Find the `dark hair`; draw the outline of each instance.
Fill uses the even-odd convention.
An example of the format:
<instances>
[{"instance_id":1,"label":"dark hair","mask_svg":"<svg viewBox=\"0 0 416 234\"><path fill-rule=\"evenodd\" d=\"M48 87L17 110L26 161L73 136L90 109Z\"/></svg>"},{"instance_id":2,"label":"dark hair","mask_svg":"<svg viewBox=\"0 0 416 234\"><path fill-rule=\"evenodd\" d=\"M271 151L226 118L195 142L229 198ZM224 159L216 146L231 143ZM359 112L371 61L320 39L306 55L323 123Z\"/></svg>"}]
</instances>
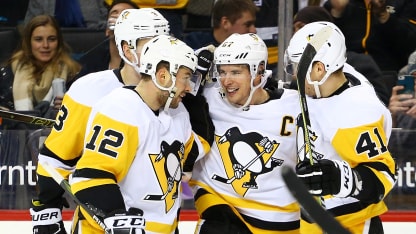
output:
<instances>
[{"instance_id":1,"label":"dark hair","mask_svg":"<svg viewBox=\"0 0 416 234\"><path fill-rule=\"evenodd\" d=\"M106 3L106 6L108 10L109 13L111 10L115 5L123 3L128 4L133 8L135 9L139 9L139 6L135 3L130 0L114 0L111 5L107 5Z\"/></svg>"},{"instance_id":2,"label":"dark hair","mask_svg":"<svg viewBox=\"0 0 416 234\"><path fill-rule=\"evenodd\" d=\"M213 28L217 28L220 26L222 17L227 17L231 23L235 23L242 15L244 12L248 12L254 16L257 14L258 9L252 0L217 0L214 5L212 11L212 22Z\"/></svg>"},{"instance_id":3,"label":"dark hair","mask_svg":"<svg viewBox=\"0 0 416 234\"><path fill-rule=\"evenodd\" d=\"M318 21L323 21L334 22L334 20L330 13L323 7L319 6L307 6L298 11L298 12L294 17L293 23L300 21L306 24Z\"/></svg>"}]
</instances>

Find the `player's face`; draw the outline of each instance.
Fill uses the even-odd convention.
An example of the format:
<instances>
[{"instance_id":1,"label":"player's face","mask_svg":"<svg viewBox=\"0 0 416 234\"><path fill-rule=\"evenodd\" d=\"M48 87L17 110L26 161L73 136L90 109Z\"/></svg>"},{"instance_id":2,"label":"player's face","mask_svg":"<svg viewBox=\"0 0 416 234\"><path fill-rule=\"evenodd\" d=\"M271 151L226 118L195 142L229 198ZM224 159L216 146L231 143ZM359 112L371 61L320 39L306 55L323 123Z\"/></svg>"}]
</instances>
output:
<instances>
[{"instance_id":1,"label":"player's face","mask_svg":"<svg viewBox=\"0 0 416 234\"><path fill-rule=\"evenodd\" d=\"M219 77L222 87L228 102L234 105L239 106L244 105L248 98L251 90L251 75L247 66L248 65L219 65L217 69L218 69Z\"/></svg>"},{"instance_id":2,"label":"player's face","mask_svg":"<svg viewBox=\"0 0 416 234\"><path fill-rule=\"evenodd\" d=\"M170 108L177 108L185 95L190 92L191 88L190 84L190 80L192 76L192 70L188 68L184 67L180 67L177 73L175 86L177 90L176 91L175 97L173 99L171 103Z\"/></svg>"},{"instance_id":3,"label":"player's face","mask_svg":"<svg viewBox=\"0 0 416 234\"><path fill-rule=\"evenodd\" d=\"M246 11L247 12L243 12L241 17L234 22L234 24L231 24L228 30L230 32L230 36L233 33L245 34L246 33L256 33L255 20L255 16Z\"/></svg>"},{"instance_id":4,"label":"player's face","mask_svg":"<svg viewBox=\"0 0 416 234\"><path fill-rule=\"evenodd\" d=\"M47 63L51 61L51 60L55 55L57 51L58 45L58 38L56 30L50 25L40 26L35 28L32 33L31 38L31 50L34 57L39 61L43 63Z\"/></svg>"}]
</instances>

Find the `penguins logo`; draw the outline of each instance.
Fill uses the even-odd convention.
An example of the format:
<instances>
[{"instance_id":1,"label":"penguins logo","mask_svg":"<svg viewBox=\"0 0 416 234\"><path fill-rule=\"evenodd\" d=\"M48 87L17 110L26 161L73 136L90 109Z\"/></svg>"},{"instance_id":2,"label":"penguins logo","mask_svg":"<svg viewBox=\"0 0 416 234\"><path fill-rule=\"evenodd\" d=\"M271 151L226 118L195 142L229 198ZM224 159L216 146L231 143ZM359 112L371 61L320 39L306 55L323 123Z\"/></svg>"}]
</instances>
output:
<instances>
[{"instance_id":1,"label":"penguins logo","mask_svg":"<svg viewBox=\"0 0 416 234\"><path fill-rule=\"evenodd\" d=\"M160 154L149 154L155 173L158 179L161 190L161 194L154 194L146 195L145 200L149 200L158 201L165 200L166 206L166 211L169 211L173 206L178 195L180 183L182 175L182 161L184 157L184 144L178 141L174 141L170 146L167 142L163 141L161 144Z\"/></svg>"},{"instance_id":2,"label":"penguins logo","mask_svg":"<svg viewBox=\"0 0 416 234\"><path fill-rule=\"evenodd\" d=\"M130 13L129 11L125 11L125 13L124 11L121 18L123 19L121 20L126 20L128 16Z\"/></svg>"},{"instance_id":3,"label":"penguins logo","mask_svg":"<svg viewBox=\"0 0 416 234\"><path fill-rule=\"evenodd\" d=\"M312 155L314 159L319 160L323 158L323 154L319 153L314 150L314 143L318 138L318 137L315 132L308 128L304 126L303 117L302 119L302 114L299 114L296 120L297 130L297 137L296 141L297 149L298 160L300 161L309 160L309 150L313 151L312 152ZM306 145L306 141L304 138L304 131L308 131L310 146Z\"/></svg>"},{"instance_id":4,"label":"penguins logo","mask_svg":"<svg viewBox=\"0 0 416 234\"><path fill-rule=\"evenodd\" d=\"M212 179L227 184L231 184L236 192L243 195L250 189L259 189L256 180L257 176L270 172L277 166L281 166L284 160L273 157L272 156L281 143L274 142L256 132L250 132L243 135L237 127L234 127L227 130L223 136L215 136L216 140L223 162L227 176L227 178L222 177L217 174L212 175Z\"/></svg>"}]
</instances>

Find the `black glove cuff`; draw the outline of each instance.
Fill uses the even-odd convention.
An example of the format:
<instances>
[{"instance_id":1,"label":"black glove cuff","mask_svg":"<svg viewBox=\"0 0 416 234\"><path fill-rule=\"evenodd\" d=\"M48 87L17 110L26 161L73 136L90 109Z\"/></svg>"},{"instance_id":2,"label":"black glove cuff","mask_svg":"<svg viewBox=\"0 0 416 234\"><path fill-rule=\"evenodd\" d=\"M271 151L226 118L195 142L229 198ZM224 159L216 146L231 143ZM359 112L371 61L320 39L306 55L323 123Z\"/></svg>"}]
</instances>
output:
<instances>
[{"instance_id":1,"label":"black glove cuff","mask_svg":"<svg viewBox=\"0 0 416 234\"><path fill-rule=\"evenodd\" d=\"M365 166L360 165L356 167L355 166L354 171L360 176L362 184L362 190L357 194L351 195L354 197L363 202L368 203L377 203L383 199L384 198L385 190L383 185L377 177L371 170L371 169Z\"/></svg>"}]
</instances>

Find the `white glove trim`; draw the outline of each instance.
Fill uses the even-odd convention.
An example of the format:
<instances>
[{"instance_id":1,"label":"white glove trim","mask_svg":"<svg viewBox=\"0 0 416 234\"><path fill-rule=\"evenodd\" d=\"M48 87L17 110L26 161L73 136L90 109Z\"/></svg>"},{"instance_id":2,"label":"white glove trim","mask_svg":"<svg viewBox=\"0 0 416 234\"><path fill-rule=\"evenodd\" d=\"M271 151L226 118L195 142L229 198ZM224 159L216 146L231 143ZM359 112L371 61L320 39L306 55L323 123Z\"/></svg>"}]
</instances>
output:
<instances>
[{"instance_id":1,"label":"white glove trim","mask_svg":"<svg viewBox=\"0 0 416 234\"><path fill-rule=\"evenodd\" d=\"M62 221L62 217L61 210L58 208L50 208L39 211L38 212L33 210L31 207L30 212L32 220L32 227L37 226L50 225L55 224L61 221Z\"/></svg>"},{"instance_id":2,"label":"white glove trim","mask_svg":"<svg viewBox=\"0 0 416 234\"><path fill-rule=\"evenodd\" d=\"M322 171L313 171L310 173L299 175L297 175L298 177L303 178L318 176L322 176ZM313 190L308 190L309 192L310 193L314 195L320 195L322 193L322 189L317 189Z\"/></svg>"},{"instance_id":3,"label":"white glove trim","mask_svg":"<svg viewBox=\"0 0 416 234\"><path fill-rule=\"evenodd\" d=\"M340 187L340 192L336 194L333 195L336 197L346 197L350 196L354 188L354 178L355 176L351 168L347 162L345 161L333 160L333 161L340 171L340 180L341 178Z\"/></svg>"},{"instance_id":4,"label":"white glove trim","mask_svg":"<svg viewBox=\"0 0 416 234\"><path fill-rule=\"evenodd\" d=\"M116 229L120 228L127 229L127 228L140 230L144 230L145 228L145 219L142 217L135 215L126 215L122 214L124 215L119 215L108 217L104 219L104 222L107 227L111 229Z\"/></svg>"}]
</instances>

